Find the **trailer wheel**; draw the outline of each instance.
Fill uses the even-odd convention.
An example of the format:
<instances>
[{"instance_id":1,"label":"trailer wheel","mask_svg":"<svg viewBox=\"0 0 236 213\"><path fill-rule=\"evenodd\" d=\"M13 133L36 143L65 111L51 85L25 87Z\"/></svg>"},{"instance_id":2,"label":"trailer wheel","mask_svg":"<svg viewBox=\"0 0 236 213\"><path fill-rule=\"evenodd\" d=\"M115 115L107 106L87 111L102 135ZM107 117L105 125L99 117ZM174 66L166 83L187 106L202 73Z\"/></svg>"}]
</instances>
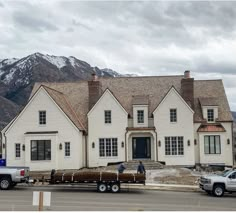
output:
<instances>
[{"instance_id":1,"label":"trailer wheel","mask_svg":"<svg viewBox=\"0 0 236 213\"><path fill-rule=\"evenodd\" d=\"M7 177L3 177L0 181L0 189L3 190L8 190L11 186L11 179Z\"/></svg>"},{"instance_id":2,"label":"trailer wheel","mask_svg":"<svg viewBox=\"0 0 236 213\"><path fill-rule=\"evenodd\" d=\"M111 190L113 193L117 193L120 192L120 184L119 183L115 183L111 185Z\"/></svg>"},{"instance_id":3,"label":"trailer wheel","mask_svg":"<svg viewBox=\"0 0 236 213\"><path fill-rule=\"evenodd\" d=\"M99 183L97 186L98 191L102 193L107 191L107 184L103 183Z\"/></svg>"}]
</instances>

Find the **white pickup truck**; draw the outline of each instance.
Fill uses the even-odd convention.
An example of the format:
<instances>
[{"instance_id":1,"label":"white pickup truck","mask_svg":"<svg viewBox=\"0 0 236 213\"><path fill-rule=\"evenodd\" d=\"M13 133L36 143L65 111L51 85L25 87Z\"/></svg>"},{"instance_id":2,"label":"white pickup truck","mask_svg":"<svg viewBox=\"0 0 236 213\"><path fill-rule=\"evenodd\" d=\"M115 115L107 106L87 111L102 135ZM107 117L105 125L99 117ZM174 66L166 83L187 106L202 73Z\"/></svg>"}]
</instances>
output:
<instances>
[{"instance_id":1,"label":"white pickup truck","mask_svg":"<svg viewBox=\"0 0 236 213\"><path fill-rule=\"evenodd\" d=\"M19 183L27 182L29 179L29 167L0 167L0 189L3 190L7 190L11 188L12 188Z\"/></svg>"},{"instance_id":2,"label":"white pickup truck","mask_svg":"<svg viewBox=\"0 0 236 213\"><path fill-rule=\"evenodd\" d=\"M224 192L228 192L231 193L236 192L236 169L225 170L222 174L215 175L217 174L206 175L201 177L199 183L199 187L204 190L209 194L212 194L218 197L220 197L224 195Z\"/></svg>"}]
</instances>

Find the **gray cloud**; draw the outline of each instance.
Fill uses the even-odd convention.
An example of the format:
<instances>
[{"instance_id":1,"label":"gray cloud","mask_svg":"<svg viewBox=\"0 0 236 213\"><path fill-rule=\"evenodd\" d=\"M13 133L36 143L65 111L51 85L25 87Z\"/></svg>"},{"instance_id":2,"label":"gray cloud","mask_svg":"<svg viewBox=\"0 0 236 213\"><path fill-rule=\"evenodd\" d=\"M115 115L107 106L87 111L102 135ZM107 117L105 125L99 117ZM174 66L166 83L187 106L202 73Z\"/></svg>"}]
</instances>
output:
<instances>
[{"instance_id":1,"label":"gray cloud","mask_svg":"<svg viewBox=\"0 0 236 213\"><path fill-rule=\"evenodd\" d=\"M231 105L236 110L236 87L232 79L236 79L236 63L235 59L236 51L236 2L230 1L179 1L109 1L34 1L26 0L24 1L4 1L4 9L1 10L0 23L1 38L0 43L0 58L15 57L22 57L34 52L39 52L57 55L74 56L91 64L102 68L107 67L122 73L137 73L141 75L160 75L183 74L183 70L190 69L196 78L223 78Z\"/></svg>"},{"instance_id":2,"label":"gray cloud","mask_svg":"<svg viewBox=\"0 0 236 213\"><path fill-rule=\"evenodd\" d=\"M0 7L2 7L3 9L4 5L1 1L0 3Z\"/></svg>"}]
</instances>

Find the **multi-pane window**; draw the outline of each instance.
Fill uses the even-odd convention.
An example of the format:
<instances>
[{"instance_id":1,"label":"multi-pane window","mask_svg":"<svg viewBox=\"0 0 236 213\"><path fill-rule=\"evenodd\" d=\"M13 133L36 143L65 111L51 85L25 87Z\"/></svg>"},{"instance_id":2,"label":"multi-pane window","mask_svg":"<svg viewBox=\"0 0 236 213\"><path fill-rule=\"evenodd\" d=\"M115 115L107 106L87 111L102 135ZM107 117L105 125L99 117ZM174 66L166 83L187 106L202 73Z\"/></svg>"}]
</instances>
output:
<instances>
[{"instance_id":1,"label":"multi-pane window","mask_svg":"<svg viewBox=\"0 0 236 213\"><path fill-rule=\"evenodd\" d=\"M144 123L144 111L142 110L137 110L137 122L140 123Z\"/></svg>"},{"instance_id":2,"label":"multi-pane window","mask_svg":"<svg viewBox=\"0 0 236 213\"><path fill-rule=\"evenodd\" d=\"M177 122L177 109L170 109L170 122Z\"/></svg>"},{"instance_id":3,"label":"multi-pane window","mask_svg":"<svg viewBox=\"0 0 236 213\"><path fill-rule=\"evenodd\" d=\"M212 109L208 109L207 112L207 118L208 122L213 122L214 120L214 110Z\"/></svg>"},{"instance_id":4,"label":"multi-pane window","mask_svg":"<svg viewBox=\"0 0 236 213\"><path fill-rule=\"evenodd\" d=\"M221 147L220 136L218 135L215 136L213 135L209 136L204 136L204 150L205 154L221 154Z\"/></svg>"},{"instance_id":5,"label":"multi-pane window","mask_svg":"<svg viewBox=\"0 0 236 213\"><path fill-rule=\"evenodd\" d=\"M16 143L15 146L15 156L16 158L20 158L21 156L21 154L20 143Z\"/></svg>"},{"instance_id":6,"label":"multi-pane window","mask_svg":"<svg viewBox=\"0 0 236 213\"><path fill-rule=\"evenodd\" d=\"M68 157L70 156L70 142L65 142L65 156Z\"/></svg>"},{"instance_id":7,"label":"multi-pane window","mask_svg":"<svg viewBox=\"0 0 236 213\"><path fill-rule=\"evenodd\" d=\"M165 137L165 155L184 155L184 149L183 138L182 136L180 137Z\"/></svg>"},{"instance_id":8,"label":"multi-pane window","mask_svg":"<svg viewBox=\"0 0 236 213\"><path fill-rule=\"evenodd\" d=\"M105 123L111 123L111 110L106 110L104 111Z\"/></svg>"},{"instance_id":9,"label":"multi-pane window","mask_svg":"<svg viewBox=\"0 0 236 213\"><path fill-rule=\"evenodd\" d=\"M118 156L118 151L117 138L100 138L99 141L99 156L102 157L107 157Z\"/></svg>"},{"instance_id":10,"label":"multi-pane window","mask_svg":"<svg viewBox=\"0 0 236 213\"><path fill-rule=\"evenodd\" d=\"M31 140L31 160L51 160L51 140Z\"/></svg>"},{"instance_id":11,"label":"multi-pane window","mask_svg":"<svg viewBox=\"0 0 236 213\"><path fill-rule=\"evenodd\" d=\"M39 124L42 125L46 124L46 111L39 111Z\"/></svg>"}]
</instances>

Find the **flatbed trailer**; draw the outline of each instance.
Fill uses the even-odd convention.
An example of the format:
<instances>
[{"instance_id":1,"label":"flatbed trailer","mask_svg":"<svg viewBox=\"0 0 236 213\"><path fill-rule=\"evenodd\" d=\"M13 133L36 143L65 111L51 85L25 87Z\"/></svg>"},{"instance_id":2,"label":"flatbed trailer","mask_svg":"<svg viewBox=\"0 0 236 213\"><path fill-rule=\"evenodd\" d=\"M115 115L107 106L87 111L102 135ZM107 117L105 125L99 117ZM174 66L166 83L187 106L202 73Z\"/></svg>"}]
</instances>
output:
<instances>
[{"instance_id":1,"label":"flatbed trailer","mask_svg":"<svg viewBox=\"0 0 236 213\"><path fill-rule=\"evenodd\" d=\"M49 181L50 184L71 184L92 183L96 183L97 185L97 191L102 193L105 192L110 191L114 193L120 192L120 186L122 183L135 184L145 184L146 177L145 174L126 173L104 172L105 171L97 172L85 172L81 171L71 172L57 172L53 169L51 173L51 178Z\"/></svg>"}]
</instances>

